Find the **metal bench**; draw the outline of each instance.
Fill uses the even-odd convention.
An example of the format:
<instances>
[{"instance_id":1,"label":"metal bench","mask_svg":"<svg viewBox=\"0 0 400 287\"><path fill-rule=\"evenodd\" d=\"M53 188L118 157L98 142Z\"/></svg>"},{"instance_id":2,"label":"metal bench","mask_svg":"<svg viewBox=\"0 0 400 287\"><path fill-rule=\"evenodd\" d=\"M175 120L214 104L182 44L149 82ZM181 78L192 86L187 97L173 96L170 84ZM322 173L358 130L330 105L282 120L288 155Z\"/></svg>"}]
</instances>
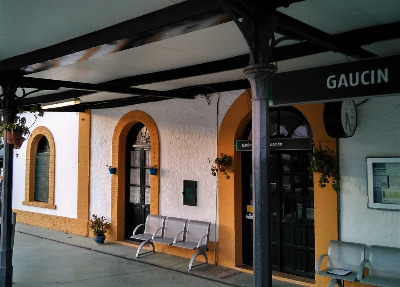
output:
<instances>
[{"instance_id":1,"label":"metal bench","mask_svg":"<svg viewBox=\"0 0 400 287\"><path fill-rule=\"evenodd\" d=\"M164 216L149 214L146 219L145 224L140 224L134 229L133 234L130 238L142 241L137 250L136 255L136 259L141 255L151 253L155 253L155 247L152 240L163 236L163 230L164 224L166 217ZM152 245L152 251L148 251L140 253L143 246L148 244ZM140 234L136 234L143 225L144 227L144 232Z\"/></svg>"},{"instance_id":2,"label":"metal bench","mask_svg":"<svg viewBox=\"0 0 400 287\"><path fill-rule=\"evenodd\" d=\"M183 231L184 235L184 239L181 241L179 241L177 236L172 245L173 246L194 250L198 250L192 257L189 264L189 271L191 270L195 259L201 254L205 258L205 262L196 266L197 267L201 265L208 264L208 259L206 251L208 251L208 247L210 228L211 223L209 222L200 221L192 220L188 220L185 231Z\"/></svg>"},{"instance_id":3,"label":"metal bench","mask_svg":"<svg viewBox=\"0 0 400 287\"><path fill-rule=\"evenodd\" d=\"M360 272L358 277L358 281L368 284L372 285L390 287L396 287L400 286L400 248L378 246L372 245L369 249L369 258L363 261L360 267ZM369 275L364 278L364 268L367 266L369 270Z\"/></svg>"},{"instance_id":4,"label":"metal bench","mask_svg":"<svg viewBox=\"0 0 400 287\"><path fill-rule=\"evenodd\" d=\"M164 224L162 237L152 238L152 241L158 243L169 245L172 245L175 240L184 240L183 235L181 231L185 230L187 221L187 219L178 218L174 217L166 217Z\"/></svg>"},{"instance_id":5,"label":"metal bench","mask_svg":"<svg viewBox=\"0 0 400 287\"><path fill-rule=\"evenodd\" d=\"M204 264L208 264L208 259L207 255L210 230L210 222L199 221L173 217L166 217L155 215L149 215L146 220L145 229L144 234L135 234L142 224L136 227L131 238L144 241L140 245L136 253L136 258L142 255L155 252L154 242L157 243L164 244L197 251L192 257L189 264L189 272L193 267L194 260L200 255L204 256L205 262L197 265L196 267ZM147 244L151 244L154 250L140 253L141 249Z\"/></svg>"},{"instance_id":6,"label":"metal bench","mask_svg":"<svg viewBox=\"0 0 400 287\"><path fill-rule=\"evenodd\" d=\"M365 251L366 245L364 244L331 240L329 245L328 254L324 254L320 256L318 260L316 265L316 269L317 275L319 275L332 278L329 283L329 287L334 287L336 284L340 287L344 286L344 281L348 281L353 282L357 281L357 276L360 271L360 265L365 258ZM323 270L320 270L322 261L326 256L328 260L327 269Z\"/></svg>"}]
</instances>

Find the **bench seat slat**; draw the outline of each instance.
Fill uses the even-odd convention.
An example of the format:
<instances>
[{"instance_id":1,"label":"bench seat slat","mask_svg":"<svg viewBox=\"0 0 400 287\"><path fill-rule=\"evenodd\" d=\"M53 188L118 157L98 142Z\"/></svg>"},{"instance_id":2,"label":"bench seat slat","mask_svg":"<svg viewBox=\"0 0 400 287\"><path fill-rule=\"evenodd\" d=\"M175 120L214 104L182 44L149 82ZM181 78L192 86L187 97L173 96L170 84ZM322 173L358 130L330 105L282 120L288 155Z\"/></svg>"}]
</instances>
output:
<instances>
[{"instance_id":1,"label":"bench seat slat","mask_svg":"<svg viewBox=\"0 0 400 287\"><path fill-rule=\"evenodd\" d=\"M332 278L329 286L339 285L342 280L347 281L353 282L357 281L357 277L360 264L362 263L365 258L365 250L366 246L365 244L331 240L329 244L328 254L321 255L316 265L316 271L317 275L319 275ZM328 273L328 271L334 269L341 269L351 271L351 273L345 276ZM320 270L321 265L322 261L326 256L328 262L326 270Z\"/></svg>"},{"instance_id":2,"label":"bench seat slat","mask_svg":"<svg viewBox=\"0 0 400 287\"><path fill-rule=\"evenodd\" d=\"M186 227L187 219L178 218L174 217L166 217L164 224L163 235L161 238L157 238L152 240L154 242L163 244L170 245L173 243L175 238L178 237L177 240L182 240L184 239L182 230L183 231Z\"/></svg>"},{"instance_id":3,"label":"bench seat slat","mask_svg":"<svg viewBox=\"0 0 400 287\"><path fill-rule=\"evenodd\" d=\"M400 278L389 277L379 276L375 276L371 275L373 276L369 276L361 280L362 283L378 286L387 287L399 287L400 285Z\"/></svg>"},{"instance_id":4,"label":"bench seat slat","mask_svg":"<svg viewBox=\"0 0 400 287\"><path fill-rule=\"evenodd\" d=\"M360 276L360 282L368 284L377 286L392 287L396 287L400 286L400 248L372 245L369 250L369 260L367 260L365 266L368 266L369 270L369 274L368 277Z\"/></svg>"},{"instance_id":5,"label":"bench seat slat","mask_svg":"<svg viewBox=\"0 0 400 287\"><path fill-rule=\"evenodd\" d=\"M172 245L175 246L188 249L195 250L197 249L197 242L188 242L184 241L186 242L178 242Z\"/></svg>"}]
</instances>

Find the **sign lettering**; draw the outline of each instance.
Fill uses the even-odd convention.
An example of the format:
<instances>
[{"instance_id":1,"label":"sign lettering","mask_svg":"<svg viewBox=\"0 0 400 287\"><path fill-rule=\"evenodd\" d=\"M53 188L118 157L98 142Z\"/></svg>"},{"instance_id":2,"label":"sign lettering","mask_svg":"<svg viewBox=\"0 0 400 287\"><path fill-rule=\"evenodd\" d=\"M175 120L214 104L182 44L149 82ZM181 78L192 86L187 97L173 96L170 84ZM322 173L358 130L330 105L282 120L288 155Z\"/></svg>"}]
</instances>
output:
<instances>
[{"instance_id":1,"label":"sign lettering","mask_svg":"<svg viewBox=\"0 0 400 287\"><path fill-rule=\"evenodd\" d=\"M376 58L314 68L280 73L275 75L270 86L272 102L271 106L282 106L303 103L336 101L346 99L372 97L394 94L400 94L400 77L400 55Z\"/></svg>"},{"instance_id":2,"label":"sign lettering","mask_svg":"<svg viewBox=\"0 0 400 287\"><path fill-rule=\"evenodd\" d=\"M312 143L311 138L279 138L275 139L270 139L269 145L269 149L272 151L277 150L311 150L312 146ZM251 151L252 149L252 141L250 140L237 140L236 143L236 150L239 151Z\"/></svg>"},{"instance_id":3,"label":"sign lettering","mask_svg":"<svg viewBox=\"0 0 400 287\"><path fill-rule=\"evenodd\" d=\"M370 70L346 74L334 75L330 75L327 79L327 88L330 89L340 88L347 87L355 87L359 85L371 85L385 83L389 83L389 68L384 68L386 69Z\"/></svg>"}]
</instances>

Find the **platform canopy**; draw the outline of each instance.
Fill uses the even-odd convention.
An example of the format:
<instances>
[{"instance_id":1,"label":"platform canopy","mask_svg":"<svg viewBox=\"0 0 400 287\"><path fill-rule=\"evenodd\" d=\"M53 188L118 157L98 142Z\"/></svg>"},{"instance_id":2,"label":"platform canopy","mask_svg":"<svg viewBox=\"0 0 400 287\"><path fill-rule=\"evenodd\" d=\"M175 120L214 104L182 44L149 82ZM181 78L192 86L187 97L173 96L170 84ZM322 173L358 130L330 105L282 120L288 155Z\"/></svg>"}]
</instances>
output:
<instances>
[{"instance_id":1,"label":"platform canopy","mask_svg":"<svg viewBox=\"0 0 400 287\"><path fill-rule=\"evenodd\" d=\"M232 19L232 13L228 13L221 4L229 2L234 5L239 20L242 13L253 13L252 4L260 0L247 1L193 0L127 0L111 1L105 0L87 1L75 0L41 1L21 0L17 1L1 1L0 18L0 84L13 83L23 89L18 90L22 105L45 104L79 98L80 104L55 110L78 111L123 106L179 98L193 98L199 94L241 89L251 87L242 69L249 64L249 49L238 27ZM339 63L400 54L400 0L354 0L350 1L332 0L269 0L277 8L272 17L276 41L285 35L272 52L272 58L278 68L278 73Z\"/></svg>"}]
</instances>

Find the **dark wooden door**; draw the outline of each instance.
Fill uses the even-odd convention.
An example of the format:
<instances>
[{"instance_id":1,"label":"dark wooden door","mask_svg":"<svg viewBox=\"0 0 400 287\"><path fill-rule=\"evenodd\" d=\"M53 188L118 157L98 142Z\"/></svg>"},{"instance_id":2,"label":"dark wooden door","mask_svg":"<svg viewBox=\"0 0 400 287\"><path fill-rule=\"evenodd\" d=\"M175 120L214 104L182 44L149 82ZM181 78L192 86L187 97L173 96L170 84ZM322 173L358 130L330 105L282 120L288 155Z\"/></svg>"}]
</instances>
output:
<instances>
[{"instance_id":1,"label":"dark wooden door","mask_svg":"<svg viewBox=\"0 0 400 287\"><path fill-rule=\"evenodd\" d=\"M241 152L242 170L242 223L242 246L243 264L253 266L253 215L251 211L253 206L252 189L252 152Z\"/></svg>"},{"instance_id":2,"label":"dark wooden door","mask_svg":"<svg viewBox=\"0 0 400 287\"><path fill-rule=\"evenodd\" d=\"M295 151L291 152L277 152L273 153L270 161L271 169L277 171L270 173L269 183L271 192L270 205L271 203L271 238L272 260L273 269L283 272L306 277L314 278L314 264L315 260L314 239L314 215L313 182L308 173L309 159L309 153L306 151Z\"/></svg>"},{"instance_id":3,"label":"dark wooden door","mask_svg":"<svg viewBox=\"0 0 400 287\"><path fill-rule=\"evenodd\" d=\"M309 164L309 151L287 151L285 152L271 152L268 173L270 214L271 218L271 261L273 270L305 277L314 278L314 258L315 254L314 245L314 219L313 180L309 178L308 168ZM253 220L248 207L252 206L251 153L242 152L243 211L243 227L242 232L243 263L252 266L253 262Z\"/></svg>"},{"instance_id":4,"label":"dark wooden door","mask_svg":"<svg viewBox=\"0 0 400 287\"><path fill-rule=\"evenodd\" d=\"M126 160L126 192L125 223L125 238L130 238L135 227L144 223L147 216L150 212L150 181L148 167L149 167L150 145L150 139L146 127L141 124L136 124L131 130L128 135L127 141ZM144 230L140 230L141 233Z\"/></svg>"}]
</instances>

